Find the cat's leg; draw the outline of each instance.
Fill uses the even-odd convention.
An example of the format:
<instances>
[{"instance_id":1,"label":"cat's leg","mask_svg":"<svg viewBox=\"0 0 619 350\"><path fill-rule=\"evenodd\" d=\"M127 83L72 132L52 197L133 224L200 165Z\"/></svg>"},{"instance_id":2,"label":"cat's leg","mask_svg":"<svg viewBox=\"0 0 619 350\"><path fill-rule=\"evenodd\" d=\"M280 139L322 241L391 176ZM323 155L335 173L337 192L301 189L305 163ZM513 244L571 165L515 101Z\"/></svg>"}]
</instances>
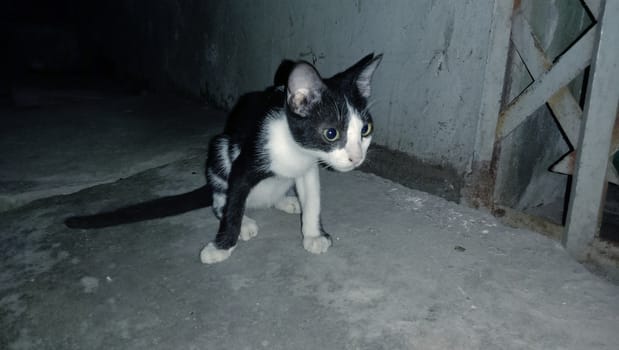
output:
<instances>
[{"instance_id":1,"label":"cat's leg","mask_svg":"<svg viewBox=\"0 0 619 350\"><path fill-rule=\"evenodd\" d=\"M290 214L297 214L301 213L301 204L299 200L296 196L285 196L273 205L274 207L280 210Z\"/></svg>"},{"instance_id":2,"label":"cat's leg","mask_svg":"<svg viewBox=\"0 0 619 350\"><path fill-rule=\"evenodd\" d=\"M259 229L256 221L247 216L244 215L242 220L240 233L240 237L243 241L247 241L254 237L258 234ZM226 194L218 193L213 193L213 201L212 208L215 215L219 220L222 220L224 210L226 203Z\"/></svg>"},{"instance_id":3,"label":"cat's leg","mask_svg":"<svg viewBox=\"0 0 619 350\"><path fill-rule=\"evenodd\" d=\"M302 222L303 244L304 248L311 253L318 254L326 252L332 243L330 236L322 231L320 221L320 187L318 166L316 165L309 170L305 175L296 180L296 188L302 208Z\"/></svg>"},{"instance_id":4,"label":"cat's leg","mask_svg":"<svg viewBox=\"0 0 619 350\"><path fill-rule=\"evenodd\" d=\"M244 215L242 221L240 233L240 237L243 241L247 241L256 236L258 232L258 226L255 220L252 219L247 216Z\"/></svg>"},{"instance_id":5,"label":"cat's leg","mask_svg":"<svg viewBox=\"0 0 619 350\"><path fill-rule=\"evenodd\" d=\"M228 199L224 208L220 221L220 225L215 240L202 249L200 256L202 263L209 264L220 262L228 258L235 248L240 235L244 216L244 199L239 201L238 197L243 197L243 188L236 189L235 186L230 186L230 191L228 191Z\"/></svg>"},{"instance_id":6,"label":"cat's leg","mask_svg":"<svg viewBox=\"0 0 619 350\"><path fill-rule=\"evenodd\" d=\"M212 190L212 209L216 217L221 221L224 209L227 201L228 179L232 165L240 153L240 149L237 145L231 144L228 137L224 135L219 135L214 138L209 149L209 157L207 161L207 169L206 174L207 180ZM246 241L256 236L258 232L258 226L254 220L244 215L241 226L240 238Z\"/></svg>"},{"instance_id":7,"label":"cat's leg","mask_svg":"<svg viewBox=\"0 0 619 350\"><path fill-rule=\"evenodd\" d=\"M241 226L240 237L243 241L247 241L254 237L258 234L259 228L255 220L254 220L249 217L244 215ZM213 195L213 200L212 209L216 217L221 221L223 214L226 202L226 193L220 193L215 192Z\"/></svg>"},{"instance_id":8,"label":"cat's leg","mask_svg":"<svg viewBox=\"0 0 619 350\"><path fill-rule=\"evenodd\" d=\"M272 177L262 181L252 189L247 200L247 207L254 208L263 208L274 207L285 212L293 214L297 214L301 212L301 207L299 201L291 189L294 181L288 178Z\"/></svg>"},{"instance_id":9,"label":"cat's leg","mask_svg":"<svg viewBox=\"0 0 619 350\"><path fill-rule=\"evenodd\" d=\"M229 136L223 135L217 135L210 142L206 167L206 179L212 191L212 210L216 217L221 220L227 200L228 179L234 159L231 156Z\"/></svg>"},{"instance_id":10,"label":"cat's leg","mask_svg":"<svg viewBox=\"0 0 619 350\"><path fill-rule=\"evenodd\" d=\"M202 249L200 255L201 262L205 264L211 264L223 261L229 257L236 246L233 246L227 249L222 249L218 248L212 241Z\"/></svg>"},{"instance_id":11,"label":"cat's leg","mask_svg":"<svg viewBox=\"0 0 619 350\"><path fill-rule=\"evenodd\" d=\"M236 246L243 225L244 217L245 203L251 188L257 184L266 175L250 171L247 172L248 162L245 158L234 163L228 182L227 200L221 217L220 224L215 240L202 249L200 256L203 263L209 264L219 262L228 258ZM245 232L245 237L252 238L252 232ZM254 221L253 226L254 226L253 235L258 232ZM252 226L250 221L246 221L247 227Z\"/></svg>"}]
</instances>

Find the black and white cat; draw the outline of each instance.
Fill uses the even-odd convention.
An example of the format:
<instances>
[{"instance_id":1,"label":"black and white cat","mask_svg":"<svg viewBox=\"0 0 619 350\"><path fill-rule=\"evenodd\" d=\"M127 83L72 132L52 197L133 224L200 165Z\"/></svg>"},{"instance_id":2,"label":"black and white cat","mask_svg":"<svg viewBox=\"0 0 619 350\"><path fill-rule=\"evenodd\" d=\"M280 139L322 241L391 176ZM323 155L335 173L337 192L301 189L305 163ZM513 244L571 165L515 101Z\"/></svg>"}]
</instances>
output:
<instances>
[{"instance_id":1,"label":"black and white cat","mask_svg":"<svg viewBox=\"0 0 619 350\"><path fill-rule=\"evenodd\" d=\"M210 144L206 167L207 186L198 194L211 197L212 201L204 199L201 206L212 204L212 208L220 223L215 239L201 250L201 262L208 264L219 262L228 258L236 246L238 239L248 240L257 235L258 227L254 220L244 215L246 207L274 207L289 213L301 213L303 245L307 251L317 254L324 253L331 245L330 236L323 231L320 220L320 196L319 163L343 173L358 167L364 160L371 141L373 129L372 117L369 112L370 84L373 74L383 56L370 54L346 70L324 80L311 64L302 61L291 65L285 84L242 96L230 114L223 132L213 138ZM99 227L140 220L145 210L138 205L107 213L66 219L67 226L76 228ZM297 196L289 196L291 187L295 189Z\"/></svg>"}]
</instances>

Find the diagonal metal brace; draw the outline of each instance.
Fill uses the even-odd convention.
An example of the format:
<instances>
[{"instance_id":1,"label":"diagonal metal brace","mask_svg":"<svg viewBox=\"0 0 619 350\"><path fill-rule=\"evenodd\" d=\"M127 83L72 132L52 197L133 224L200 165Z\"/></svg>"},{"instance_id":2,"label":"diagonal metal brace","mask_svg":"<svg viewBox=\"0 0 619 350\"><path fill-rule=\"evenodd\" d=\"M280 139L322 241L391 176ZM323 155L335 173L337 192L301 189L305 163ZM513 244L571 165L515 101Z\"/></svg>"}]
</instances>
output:
<instances>
[{"instance_id":1,"label":"diagonal metal brace","mask_svg":"<svg viewBox=\"0 0 619 350\"><path fill-rule=\"evenodd\" d=\"M533 83L517 98L512 102L500 113L497 128L497 139L501 139L509 134L525 121L527 117L548 100L559 90L571 81L591 63L591 55L595 41L597 30L589 29L585 35L569 50L564 54L552 68L544 73Z\"/></svg>"}]
</instances>

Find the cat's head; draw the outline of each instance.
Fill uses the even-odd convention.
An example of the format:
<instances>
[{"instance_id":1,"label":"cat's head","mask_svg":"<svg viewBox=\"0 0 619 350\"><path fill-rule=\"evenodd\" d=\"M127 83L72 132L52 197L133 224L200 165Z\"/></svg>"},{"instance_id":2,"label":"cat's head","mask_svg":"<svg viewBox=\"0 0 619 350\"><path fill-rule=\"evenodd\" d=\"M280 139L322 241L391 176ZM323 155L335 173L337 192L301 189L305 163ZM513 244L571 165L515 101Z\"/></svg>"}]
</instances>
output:
<instances>
[{"instance_id":1,"label":"cat's head","mask_svg":"<svg viewBox=\"0 0 619 350\"><path fill-rule=\"evenodd\" d=\"M291 133L297 143L320 159L324 164L338 171L349 171L362 164L365 159L367 150L370 144L374 127L369 110L369 101L371 93L370 83L373 73L382 59L382 55L369 54L346 70L327 79L322 79L316 69L308 62L299 62L294 65L288 77L286 88L286 114Z\"/></svg>"}]
</instances>

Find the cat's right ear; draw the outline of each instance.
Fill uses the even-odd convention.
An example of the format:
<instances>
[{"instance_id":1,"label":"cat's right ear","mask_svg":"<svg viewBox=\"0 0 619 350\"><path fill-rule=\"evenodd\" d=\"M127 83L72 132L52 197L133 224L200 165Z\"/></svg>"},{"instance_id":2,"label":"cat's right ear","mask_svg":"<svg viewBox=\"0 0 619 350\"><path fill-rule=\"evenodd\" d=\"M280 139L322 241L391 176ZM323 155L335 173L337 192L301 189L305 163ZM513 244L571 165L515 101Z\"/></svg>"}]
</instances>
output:
<instances>
[{"instance_id":1,"label":"cat's right ear","mask_svg":"<svg viewBox=\"0 0 619 350\"><path fill-rule=\"evenodd\" d=\"M308 116L311 109L316 103L320 101L322 92L325 86L320 76L313 66L305 62L300 62L295 65L289 76L287 84L287 102L288 106L292 112L300 116L304 117Z\"/></svg>"}]
</instances>

